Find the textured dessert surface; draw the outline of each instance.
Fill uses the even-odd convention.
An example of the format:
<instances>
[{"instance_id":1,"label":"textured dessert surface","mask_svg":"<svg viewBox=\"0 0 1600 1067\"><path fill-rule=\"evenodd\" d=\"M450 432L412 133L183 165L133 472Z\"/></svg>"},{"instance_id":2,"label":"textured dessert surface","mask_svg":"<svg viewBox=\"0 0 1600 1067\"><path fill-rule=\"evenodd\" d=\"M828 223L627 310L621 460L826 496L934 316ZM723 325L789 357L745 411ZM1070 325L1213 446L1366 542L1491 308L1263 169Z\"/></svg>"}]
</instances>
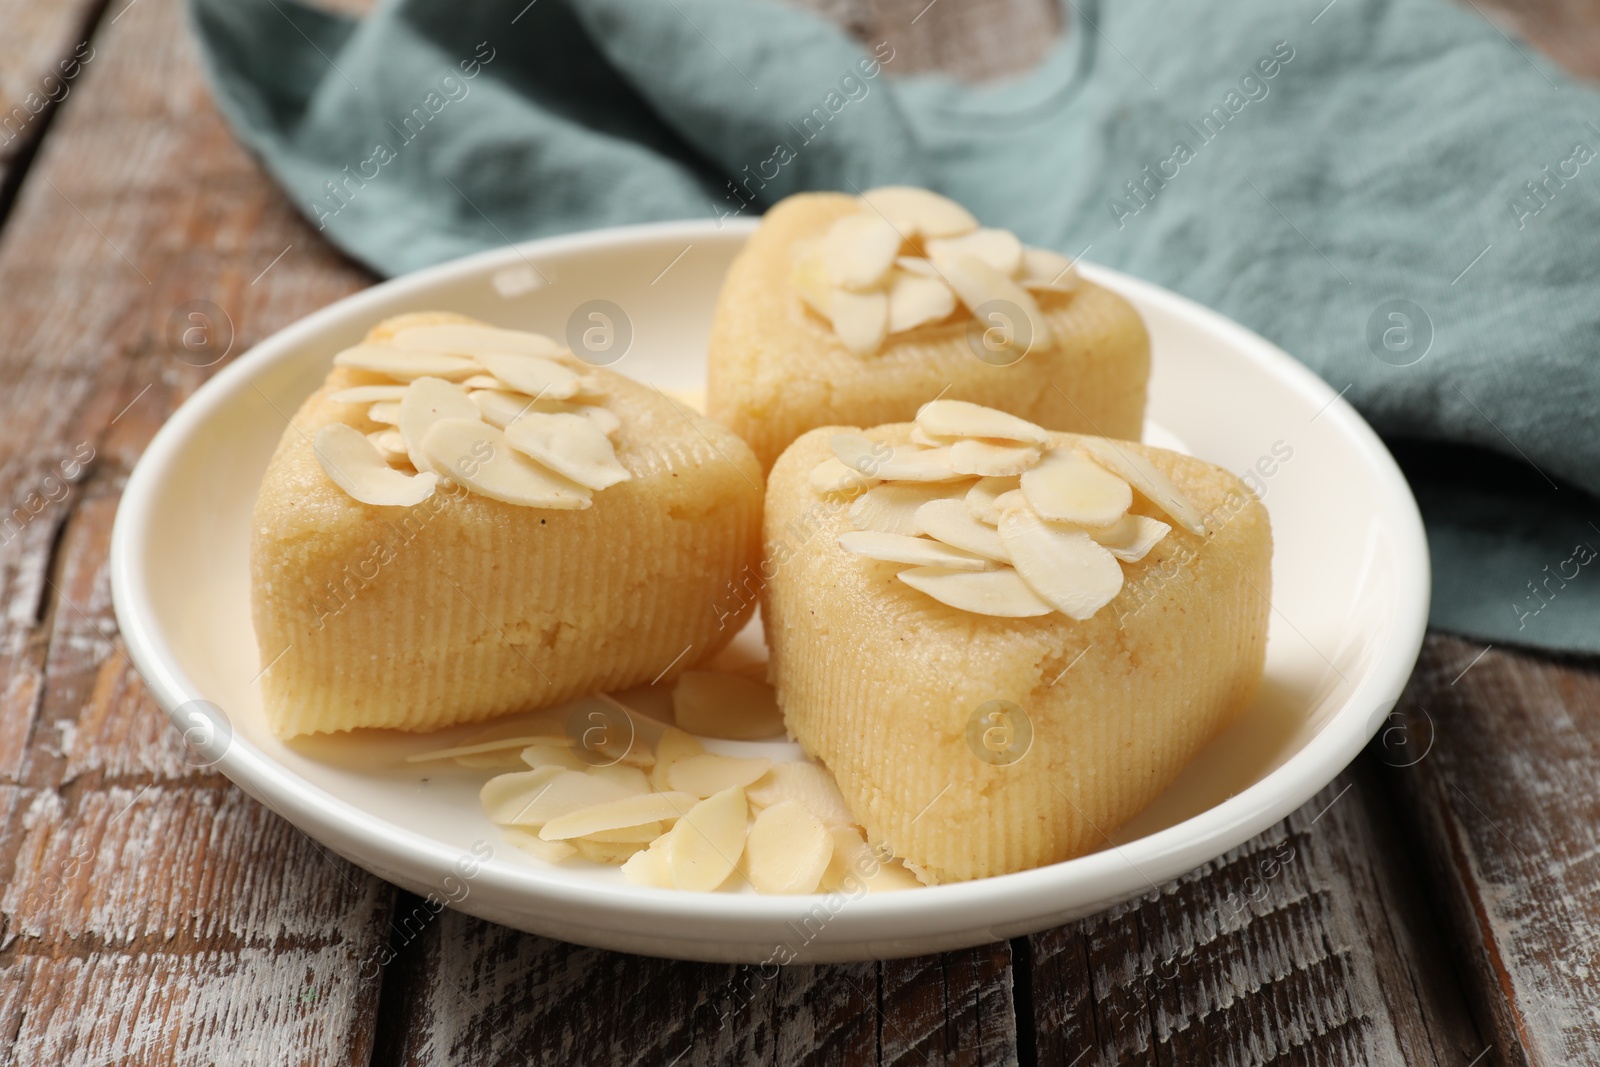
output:
<instances>
[{"instance_id":1,"label":"textured dessert surface","mask_svg":"<svg viewBox=\"0 0 1600 1067\"><path fill-rule=\"evenodd\" d=\"M847 497L823 495L807 485L810 471L829 456L834 427L808 432L785 452L769 475L765 533L768 575L762 603L778 696L788 728L809 754L826 764L871 842L886 845L929 882L966 880L1033 868L1104 847L1107 834L1155 799L1195 754L1248 704L1262 677L1271 590L1271 536L1266 510L1232 474L1194 458L1124 442L1166 474L1208 518L1206 536L1175 528L1141 560L1127 564L1122 592L1090 619L988 617L950 608L909 587L896 576L902 566L851 555L836 540L851 530ZM985 731L996 728L1013 740L1032 733L1024 751L986 749ZM867 437L897 445L909 441L909 425L866 430ZM1161 515L1146 499L1135 495L1133 514ZM1071 444L1074 435L1054 434L1054 444Z\"/></svg>"},{"instance_id":2,"label":"textured dessert surface","mask_svg":"<svg viewBox=\"0 0 1600 1067\"><path fill-rule=\"evenodd\" d=\"M717 305L709 346L708 413L748 440L766 469L799 434L823 425L874 425L911 419L921 405L940 395L1005 410L1048 428L1136 440L1141 434L1150 361L1148 336L1138 312L1120 296L1086 281L1074 292L1035 294L1055 338L1050 349L1034 350L1007 367L981 360L968 335L977 325L969 314L892 336L879 352L859 356L844 346L827 323L800 299L793 278L797 243L817 236L836 220L861 209L860 199L842 194L800 194L775 205L730 269Z\"/></svg>"},{"instance_id":3,"label":"textured dessert surface","mask_svg":"<svg viewBox=\"0 0 1600 1067\"><path fill-rule=\"evenodd\" d=\"M688 668L716 652L735 634L748 610L738 598L719 609L722 591L756 561L762 512L761 470L746 445L726 429L629 379L569 358L571 368L601 379L606 406L620 418L615 455L633 477L594 494L592 506L579 511L532 508L503 503L443 483L431 498L411 508L370 506L353 499L329 480L311 447L318 428L337 421L367 433L385 428L367 417L367 404L337 404L330 396L341 389L383 380L365 372L338 368L295 415L270 462L256 503L251 556L253 619L265 672L260 683L273 730L283 736L371 727L425 730L551 706L592 692L623 688ZM403 325L460 320L453 315L404 316ZM397 326L392 319L368 336L379 341Z\"/></svg>"}]
</instances>

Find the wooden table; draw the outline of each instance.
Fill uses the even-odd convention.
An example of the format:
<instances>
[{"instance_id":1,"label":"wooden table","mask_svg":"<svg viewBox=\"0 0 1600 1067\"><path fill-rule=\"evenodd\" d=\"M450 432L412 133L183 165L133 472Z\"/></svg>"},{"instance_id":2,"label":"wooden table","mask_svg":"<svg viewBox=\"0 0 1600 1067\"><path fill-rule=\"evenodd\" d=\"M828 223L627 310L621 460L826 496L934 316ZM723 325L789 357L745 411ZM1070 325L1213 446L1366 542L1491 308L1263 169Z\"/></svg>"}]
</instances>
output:
<instances>
[{"instance_id":1,"label":"wooden table","mask_svg":"<svg viewBox=\"0 0 1600 1067\"><path fill-rule=\"evenodd\" d=\"M0 133L0 486L12 520L0 535L0 662L0 1064L194 1063L418 1064L847 1062L1479 1065L1600 1063L1600 672L1593 664L1431 635L1397 717L1357 762L1299 812L1223 858L1122 908L1029 938L909 961L786 969L769 982L747 969L626 957L524 935L449 911L423 923L420 900L336 858L216 775L196 770L124 655L110 607L105 559L111 522L127 472L164 418L227 359L278 328L374 280L318 237L231 137L202 83L177 0L0 0L0 99L14 119ZM1060 28L1049 0L978 5L952 0L812 0L865 37L895 39L905 67L939 65L976 77L1028 63ZM1600 23L1590 10L1552 0L1518 13L1534 39L1575 70L1600 70ZM174 343L175 310L201 299L221 307L211 367ZM76 54L71 82L45 81Z\"/></svg>"}]
</instances>

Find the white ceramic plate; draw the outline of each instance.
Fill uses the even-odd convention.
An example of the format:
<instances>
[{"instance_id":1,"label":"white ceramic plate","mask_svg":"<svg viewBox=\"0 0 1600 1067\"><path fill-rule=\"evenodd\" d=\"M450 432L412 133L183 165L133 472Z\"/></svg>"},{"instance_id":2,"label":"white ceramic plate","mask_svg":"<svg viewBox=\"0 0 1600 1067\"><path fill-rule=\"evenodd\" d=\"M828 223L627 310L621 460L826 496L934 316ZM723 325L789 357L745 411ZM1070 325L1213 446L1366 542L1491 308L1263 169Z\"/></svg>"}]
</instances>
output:
<instances>
[{"instance_id":1,"label":"white ceramic plate","mask_svg":"<svg viewBox=\"0 0 1600 1067\"><path fill-rule=\"evenodd\" d=\"M112 541L112 581L117 617L131 655L161 705L223 773L324 845L394 883L511 927L607 949L715 961L850 960L922 954L1030 933L1099 910L1193 869L1284 818L1332 779L1376 731L1413 668L1425 628L1430 570L1420 517L1402 475L1373 432L1333 391L1274 345L1185 299L1112 271L1084 267L1086 277L1124 293L1144 315L1155 345L1148 438L1253 476L1271 514L1275 541L1272 617L1265 682L1257 703L1106 849L1062 864L977 882L850 898L681 893L630 887L613 868L546 865L500 840L475 798L485 772L400 762L399 757L459 735L407 738L381 734L287 745L267 732L255 681L261 670L248 609L247 549L252 498L286 418L319 383L336 351L357 341L374 321L407 310L448 309L562 338L574 309L594 299L612 300L632 321L633 343L615 369L669 387L702 387L709 320L724 271L753 226L686 222L578 234L481 254L385 283L334 304L273 336L225 368L186 402L154 439L128 482ZM221 709L196 716L197 699Z\"/></svg>"}]
</instances>

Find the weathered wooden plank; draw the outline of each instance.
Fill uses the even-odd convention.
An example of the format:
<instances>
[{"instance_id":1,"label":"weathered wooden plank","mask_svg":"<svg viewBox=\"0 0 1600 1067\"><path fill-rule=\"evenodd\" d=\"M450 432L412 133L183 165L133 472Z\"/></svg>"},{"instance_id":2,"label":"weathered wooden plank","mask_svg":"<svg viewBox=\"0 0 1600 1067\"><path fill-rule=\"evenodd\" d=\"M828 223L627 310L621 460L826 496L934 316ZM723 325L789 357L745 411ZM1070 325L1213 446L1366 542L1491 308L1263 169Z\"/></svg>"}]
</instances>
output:
<instances>
[{"instance_id":1,"label":"weathered wooden plank","mask_svg":"<svg viewBox=\"0 0 1600 1067\"><path fill-rule=\"evenodd\" d=\"M1454 956L1467 975L1472 1002L1495 1048L1509 1063L1543 1065L1600 1062L1600 787L1600 672L1590 660L1566 661L1433 634L1400 722L1423 757L1384 775L1401 814L1426 858L1433 893L1452 921Z\"/></svg>"},{"instance_id":2,"label":"weathered wooden plank","mask_svg":"<svg viewBox=\"0 0 1600 1067\"><path fill-rule=\"evenodd\" d=\"M39 3L34 0L0 0L0 108L0 220L4 219L16 178L49 126L57 107L70 97L86 65L93 63L95 53L87 33L104 5L104 0L77 0L59 3Z\"/></svg>"}]
</instances>

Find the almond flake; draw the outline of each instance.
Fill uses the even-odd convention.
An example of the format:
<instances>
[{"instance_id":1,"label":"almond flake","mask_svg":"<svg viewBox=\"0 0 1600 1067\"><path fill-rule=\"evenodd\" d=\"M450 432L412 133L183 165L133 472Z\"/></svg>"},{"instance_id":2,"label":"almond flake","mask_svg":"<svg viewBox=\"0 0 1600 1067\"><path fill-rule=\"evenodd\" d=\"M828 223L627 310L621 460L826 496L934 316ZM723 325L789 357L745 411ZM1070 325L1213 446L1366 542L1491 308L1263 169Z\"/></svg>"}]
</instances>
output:
<instances>
[{"instance_id":1,"label":"almond flake","mask_svg":"<svg viewBox=\"0 0 1600 1067\"><path fill-rule=\"evenodd\" d=\"M998 530L1018 573L1031 588L1058 610L1075 620L1087 620L1118 595L1123 585L1123 571L1115 557L1083 531L1050 523L1026 511L1011 511L1003 515Z\"/></svg>"},{"instance_id":2,"label":"almond flake","mask_svg":"<svg viewBox=\"0 0 1600 1067\"><path fill-rule=\"evenodd\" d=\"M671 831L663 836L665 857L673 885L678 889L708 891L717 889L736 868L744 848L748 810L746 798L741 788L732 787L702 801L681 818Z\"/></svg>"},{"instance_id":3,"label":"almond flake","mask_svg":"<svg viewBox=\"0 0 1600 1067\"><path fill-rule=\"evenodd\" d=\"M944 567L915 567L898 573L899 580L951 608L984 615L1015 618L1039 616L1051 613L1055 609L1036 594L1011 566L982 572L955 571Z\"/></svg>"},{"instance_id":4,"label":"almond flake","mask_svg":"<svg viewBox=\"0 0 1600 1067\"><path fill-rule=\"evenodd\" d=\"M1087 526L1107 526L1119 520L1131 505L1132 497L1129 483L1109 472L1102 466L1069 448L1058 447L1045 454L1039 463L1021 476L1021 489L1029 505L1041 518Z\"/></svg>"},{"instance_id":5,"label":"almond flake","mask_svg":"<svg viewBox=\"0 0 1600 1067\"><path fill-rule=\"evenodd\" d=\"M839 535L839 545L850 552L875 560L924 567L938 567L954 570L975 572L989 570L995 566L992 560L924 538L871 531L852 531Z\"/></svg>"},{"instance_id":6,"label":"almond flake","mask_svg":"<svg viewBox=\"0 0 1600 1067\"><path fill-rule=\"evenodd\" d=\"M655 752L655 762L650 772L651 786L658 791L665 792L671 790L668 778L671 766L678 760L703 753L705 749L692 735L675 727L667 727L658 741Z\"/></svg>"},{"instance_id":7,"label":"almond flake","mask_svg":"<svg viewBox=\"0 0 1600 1067\"><path fill-rule=\"evenodd\" d=\"M637 795L627 787L591 774L548 766L533 770L498 776L489 780L480 794L486 812L492 820L500 824L539 827L557 817L592 806Z\"/></svg>"},{"instance_id":8,"label":"almond flake","mask_svg":"<svg viewBox=\"0 0 1600 1067\"><path fill-rule=\"evenodd\" d=\"M1017 490L1020 482L1014 477L987 477L980 480L969 489L964 499L965 504L970 514L980 521L992 526L998 523L1000 515L998 500L1004 495Z\"/></svg>"},{"instance_id":9,"label":"almond flake","mask_svg":"<svg viewBox=\"0 0 1600 1067\"><path fill-rule=\"evenodd\" d=\"M936 264L947 258L969 255L980 259L1007 277L1015 275L1023 263L1023 248L1017 237L1009 231L999 229L983 228L955 238L932 240L925 242L929 258Z\"/></svg>"},{"instance_id":10,"label":"almond flake","mask_svg":"<svg viewBox=\"0 0 1600 1067\"><path fill-rule=\"evenodd\" d=\"M534 769L549 766L578 771L586 771L589 765L577 757L569 746L539 744L526 747L520 753L520 761L529 768Z\"/></svg>"},{"instance_id":11,"label":"almond flake","mask_svg":"<svg viewBox=\"0 0 1600 1067\"><path fill-rule=\"evenodd\" d=\"M847 514L849 520L857 529L904 535L914 535L918 533L915 523L916 510L932 500L949 499L957 490L947 484L935 483L904 483L876 486L854 500Z\"/></svg>"},{"instance_id":12,"label":"almond flake","mask_svg":"<svg viewBox=\"0 0 1600 1067\"><path fill-rule=\"evenodd\" d=\"M868 289L878 284L890 268L899 252L902 241L902 234L880 214L870 211L838 218L823 237L818 250L822 266L835 286L858 290Z\"/></svg>"},{"instance_id":13,"label":"almond flake","mask_svg":"<svg viewBox=\"0 0 1600 1067\"><path fill-rule=\"evenodd\" d=\"M419 471L430 471L445 477L450 476L450 469L435 467L422 451L422 440L434 423L444 419L461 419L480 422L479 411L466 392L458 386L438 378L424 377L412 382L399 405L399 430L412 464Z\"/></svg>"},{"instance_id":14,"label":"almond flake","mask_svg":"<svg viewBox=\"0 0 1600 1067\"><path fill-rule=\"evenodd\" d=\"M476 357L484 368L508 389L542 399L559 400L574 397L585 387L578 375L566 367L549 359L530 355L486 354Z\"/></svg>"},{"instance_id":15,"label":"almond flake","mask_svg":"<svg viewBox=\"0 0 1600 1067\"><path fill-rule=\"evenodd\" d=\"M807 894L815 891L832 857L834 840L825 826L803 806L792 802L783 802L760 811L750 828L745 847L745 869L750 882L758 892L772 894Z\"/></svg>"},{"instance_id":16,"label":"almond flake","mask_svg":"<svg viewBox=\"0 0 1600 1067\"><path fill-rule=\"evenodd\" d=\"M465 388L472 390L492 389L497 390L502 388L500 381L489 374L478 373L470 376L460 383Z\"/></svg>"},{"instance_id":17,"label":"almond flake","mask_svg":"<svg viewBox=\"0 0 1600 1067\"><path fill-rule=\"evenodd\" d=\"M895 229L907 237L919 236L931 238L955 237L977 229L977 220L960 203L925 189L908 186L885 186L866 191L862 197L870 206L887 218Z\"/></svg>"},{"instance_id":18,"label":"almond flake","mask_svg":"<svg viewBox=\"0 0 1600 1067\"><path fill-rule=\"evenodd\" d=\"M827 494L854 493L877 484L879 479L867 476L846 465L835 457L830 457L816 464L808 476L808 484L814 491Z\"/></svg>"},{"instance_id":19,"label":"almond flake","mask_svg":"<svg viewBox=\"0 0 1600 1067\"><path fill-rule=\"evenodd\" d=\"M1081 279L1072 260L1054 251L1038 248L1028 248L1024 250L1020 282L1026 289L1065 292L1073 292L1081 287Z\"/></svg>"},{"instance_id":20,"label":"almond flake","mask_svg":"<svg viewBox=\"0 0 1600 1067\"><path fill-rule=\"evenodd\" d=\"M547 788L554 779L564 772L563 768L548 766L532 770L515 772L496 776L486 781L480 790L480 802L489 820L501 825L513 824L520 813Z\"/></svg>"},{"instance_id":21,"label":"almond flake","mask_svg":"<svg viewBox=\"0 0 1600 1067\"><path fill-rule=\"evenodd\" d=\"M594 835L601 832L678 818L686 814L700 801L698 796L680 792L660 792L642 794L610 801L573 811L548 821L538 835L545 840L557 840Z\"/></svg>"},{"instance_id":22,"label":"almond flake","mask_svg":"<svg viewBox=\"0 0 1600 1067\"><path fill-rule=\"evenodd\" d=\"M370 421L397 427L399 422L401 405L401 401L380 401L370 405L367 411L367 417Z\"/></svg>"},{"instance_id":23,"label":"almond flake","mask_svg":"<svg viewBox=\"0 0 1600 1067\"><path fill-rule=\"evenodd\" d=\"M469 395L483 420L499 428L503 429L524 415L537 410L552 410L545 401L537 401L525 394L500 389L498 380L490 378L495 388L475 390Z\"/></svg>"},{"instance_id":24,"label":"almond flake","mask_svg":"<svg viewBox=\"0 0 1600 1067\"><path fill-rule=\"evenodd\" d=\"M945 437L996 439L1045 447L1050 441L1050 433L1033 423L997 409L964 401L940 399L922 405L916 416L916 425L930 435Z\"/></svg>"},{"instance_id":25,"label":"almond flake","mask_svg":"<svg viewBox=\"0 0 1600 1067\"><path fill-rule=\"evenodd\" d=\"M368 439L390 465L410 462L403 438L397 431L389 429L372 432L366 435Z\"/></svg>"},{"instance_id":26,"label":"almond flake","mask_svg":"<svg viewBox=\"0 0 1600 1067\"><path fill-rule=\"evenodd\" d=\"M930 260L924 257L916 256L901 256L896 259L895 264L898 269L909 273L932 278L939 278L938 272Z\"/></svg>"},{"instance_id":27,"label":"almond flake","mask_svg":"<svg viewBox=\"0 0 1600 1067\"><path fill-rule=\"evenodd\" d=\"M930 448L936 448L947 447L961 438L944 437L936 436L928 433L919 426L913 425L909 436L912 443Z\"/></svg>"},{"instance_id":28,"label":"almond flake","mask_svg":"<svg viewBox=\"0 0 1600 1067\"><path fill-rule=\"evenodd\" d=\"M657 843L646 849L636 853L621 865L622 875L631 884L648 888L675 889L667 863L665 848L659 838Z\"/></svg>"},{"instance_id":29,"label":"almond flake","mask_svg":"<svg viewBox=\"0 0 1600 1067\"><path fill-rule=\"evenodd\" d=\"M1019 487L1004 493L994 499L993 508L996 515L996 524L999 516L1011 510L1030 510L1027 499Z\"/></svg>"},{"instance_id":30,"label":"almond flake","mask_svg":"<svg viewBox=\"0 0 1600 1067\"><path fill-rule=\"evenodd\" d=\"M570 739L563 737L549 737L529 734L525 736L510 736L488 740L477 741L465 744L413 754L405 757L405 763L428 762L505 750L514 751L536 745L557 745L564 742L570 744Z\"/></svg>"},{"instance_id":31,"label":"almond flake","mask_svg":"<svg viewBox=\"0 0 1600 1067\"><path fill-rule=\"evenodd\" d=\"M428 376L457 380L467 377L478 369L478 363L472 359L427 352L406 351L386 345L362 344L342 351L334 357L334 365L383 375L397 381L408 382L420 377Z\"/></svg>"},{"instance_id":32,"label":"almond flake","mask_svg":"<svg viewBox=\"0 0 1600 1067\"><path fill-rule=\"evenodd\" d=\"M673 790L689 793L698 798L705 798L731 787L746 787L765 775L773 764L767 759L750 759L709 753L685 757L675 762L668 772L668 780Z\"/></svg>"},{"instance_id":33,"label":"almond flake","mask_svg":"<svg viewBox=\"0 0 1600 1067\"><path fill-rule=\"evenodd\" d=\"M866 476L890 481L935 482L953 481L968 477L951 470L949 452L945 449L925 449L890 445L885 442L871 440L861 434L835 434L830 440L830 445L837 458L848 467Z\"/></svg>"},{"instance_id":34,"label":"almond flake","mask_svg":"<svg viewBox=\"0 0 1600 1067\"><path fill-rule=\"evenodd\" d=\"M914 523L917 532L934 538L943 544L999 562L1008 562L1008 557L996 529L972 517L963 500L945 499L927 502L915 514Z\"/></svg>"},{"instance_id":35,"label":"almond flake","mask_svg":"<svg viewBox=\"0 0 1600 1067\"><path fill-rule=\"evenodd\" d=\"M451 478L483 496L514 505L567 510L584 509L592 504L592 491L551 471L512 448L501 431L479 420L444 419L433 424L423 439L423 450L435 469L448 471Z\"/></svg>"},{"instance_id":36,"label":"almond flake","mask_svg":"<svg viewBox=\"0 0 1600 1067\"><path fill-rule=\"evenodd\" d=\"M1038 463L1042 454L1040 447L1029 445L1020 445L1010 442L994 442L967 438L958 441L949 447L950 467L958 473L983 476L1015 476L1023 473Z\"/></svg>"},{"instance_id":37,"label":"almond flake","mask_svg":"<svg viewBox=\"0 0 1600 1067\"><path fill-rule=\"evenodd\" d=\"M681 674L673 690L674 717L679 728L694 734L728 740L760 740L784 735L784 725L773 688L763 682L724 672L689 670Z\"/></svg>"},{"instance_id":38,"label":"almond flake","mask_svg":"<svg viewBox=\"0 0 1600 1067\"><path fill-rule=\"evenodd\" d=\"M1203 517L1198 509L1171 479L1141 455L1108 439L1082 437L1077 445L1097 463L1125 480L1188 532L1204 536L1206 529Z\"/></svg>"},{"instance_id":39,"label":"almond flake","mask_svg":"<svg viewBox=\"0 0 1600 1067\"><path fill-rule=\"evenodd\" d=\"M651 789L651 784L646 774L640 768L619 762L590 766L586 769L588 774L613 783L635 794L648 793ZM603 749L598 750L603 753Z\"/></svg>"},{"instance_id":40,"label":"almond flake","mask_svg":"<svg viewBox=\"0 0 1600 1067\"><path fill-rule=\"evenodd\" d=\"M1117 522L1107 527L1084 529L1086 533L1120 560L1128 562L1138 562L1170 532L1171 527L1160 521L1146 516L1129 513Z\"/></svg>"},{"instance_id":41,"label":"almond flake","mask_svg":"<svg viewBox=\"0 0 1600 1067\"><path fill-rule=\"evenodd\" d=\"M646 851L645 842L618 842L599 841L589 838L578 838L571 841L580 856L593 863L611 866L620 866L642 851Z\"/></svg>"},{"instance_id":42,"label":"almond flake","mask_svg":"<svg viewBox=\"0 0 1600 1067\"><path fill-rule=\"evenodd\" d=\"M600 830L582 836L581 840L600 843L633 843L644 845L652 843L664 833L665 829L662 821L653 821L635 825L606 830ZM698 802L698 798L690 796L682 810L670 817L674 820ZM666 794L647 794L652 797Z\"/></svg>"},{"instance_id":43,"label":"almond flake","mask_svg":"<svg viewBox=\"0 0 1600 1067\"><path fill-rule=\"evenodd\" d=\"M616 483L632 479L632 475L616 458L613 446L602 430L591 420L575 414L530 413L510 425L505 432L506 439L514 448L574 482L594 490L602 490Z\"/></svg>"},{"instance_id":44,"label":"almond flake","mask_svg":"<svg viewBox=\"0 0 1600 1067\"><path fill-rule=\"evenodd\" d=\"M889 858L880 862L876 871L865 880L869 893L900 891L921 888L923 883L899 860Z\"/></svg>"},{"instance_id":45,"label":"almond flake","mask_svg":"<svg viewBox=\"0 0 1600 1067\"><path fill-rule=\"evenodd\" d=\"M888 323L888 296L882 292L855 292L837 287L830 296L830 316L835 333L846 348L858 354L869 354L878 350L886 334Z\"/></svg>"},{"instance_id":46,"label":"almond flake","mask_svg":"<svg viewBox=\"0 0 1600 1067\"><path fill-rule=\"evenodd\" d=\"M956 302L953 292L941 279L898 271L891 275L888 292L888 332L893 333L908 331L924 324L944 319L954 311Z\"/></svg>"},{"instance_id":47,"label":"almond flake","mask_svg":"<svg viewBox=\"0 0 1600 1067\"><path fill-rule=\"evenodd\" d=\"M411 507L433 495L438 476L429 473L408 475L390 467L386 458L361 432L343 423L331 423L318 430L314 443L314 452L325 473L348 495L359 502L375 506Z\"/></svg>"},{"instance_id":48,"label":"almond flake","mask_svg":"<svg viewBox=\"0 0 1600 1067\"><path fill-rule=\"evenodd\" d=\"M827 893L850 890L864 883L869 872L875 871L879 864L858 827L850 825L832 825L829 832L833 843L832 855L818 886L818 891Z\"/></svg>"},{"instance_id":49,"label":"almond flake","mask_svg":"<svg viewBox=\"0 0 1600 1067\"><path fill-rule=\"evenodd\" d=\"M1016 308L1027 322L1011 322L1008 317L991 308L989 318L999 317L1002 321L988 321L980 324L988 328L1000 329L1005 333L1007 347L1014 346L1021 348L1022 355L1049 347L1052 343L1050 327L1032 296L1009 277L987 262L972 255L958 254L936 258L935 263L962 303L976 314L984 305L996 302Z\"/></svg>"},{"instance_id":50,"label":"almond flake","mask_svg":"<svg viewBox=\"0 0 1600 1067\"><path fill-rule=\"evenodd\" d=\"M576 848L563 842L544 841L536 835L515 827L505 827L500 830L503 838L508 842L541 860L550 863L560 863L576 854Z\"/></svg>"},{"instance_id":51,"label":"almond flake","mask_svg":"<svg viewBox=\"0 0 1600 1067\"><path fill-rule=\"evenodd\" d=\"M767 774L746 788L747 798L752 805L762 809L787 801L798 802L827 826L843 826L853 823L853 817L835 781L825 768L807 760L775 763Z\"/></svg>"},{"instance_id":52,"label":"almond flake","mask_svg":"<svg viewBox=\"0 0 1600 1067\"><path fill-rule=\"evenodd\" d=\"M560 355L567 350L549 337L535 333L497 328L474 323L441 323L406 328L396 332L388 343L395 347L413 352L445 353L462 357L475 358L484 354L502 354L540 356Z\"/></svg>"},{"instance_id":53,"label":"almond flake","mask_svg":"<svg viewBox=\"0 0 1600 1067\"><path fill-rule=\"evenodd\" d=\"M804 302L819 315L832 321L832 293L835 288L813 244L804 247L798 246L795 269L792 278L796 291Z\"/></svg>"},{"instance_id":54,"label":"almond flake","mask_svg":"<svg viewBox=\"0 0 1600 1067\"><path fill-rule=\"evenodd\" d=\"M334 393L328 398L332 402L346 404L369 404L385 401L398 401L404 397L407 386L395 384L380 384L349 387Z\"/></svg>"},{"instance_id":55,"label":"almond flake","mask_svg":"<svg viewBox=\"0 0 1600 1067\"><path fill-rule=\"evenodd\" d=\"M608 436L617 432L621 427L621 420L614 412L603 406L587 404L579 404L572 407L572 413L579 415L591 421L600 431Z\"/></svg>"}]
</instances>

